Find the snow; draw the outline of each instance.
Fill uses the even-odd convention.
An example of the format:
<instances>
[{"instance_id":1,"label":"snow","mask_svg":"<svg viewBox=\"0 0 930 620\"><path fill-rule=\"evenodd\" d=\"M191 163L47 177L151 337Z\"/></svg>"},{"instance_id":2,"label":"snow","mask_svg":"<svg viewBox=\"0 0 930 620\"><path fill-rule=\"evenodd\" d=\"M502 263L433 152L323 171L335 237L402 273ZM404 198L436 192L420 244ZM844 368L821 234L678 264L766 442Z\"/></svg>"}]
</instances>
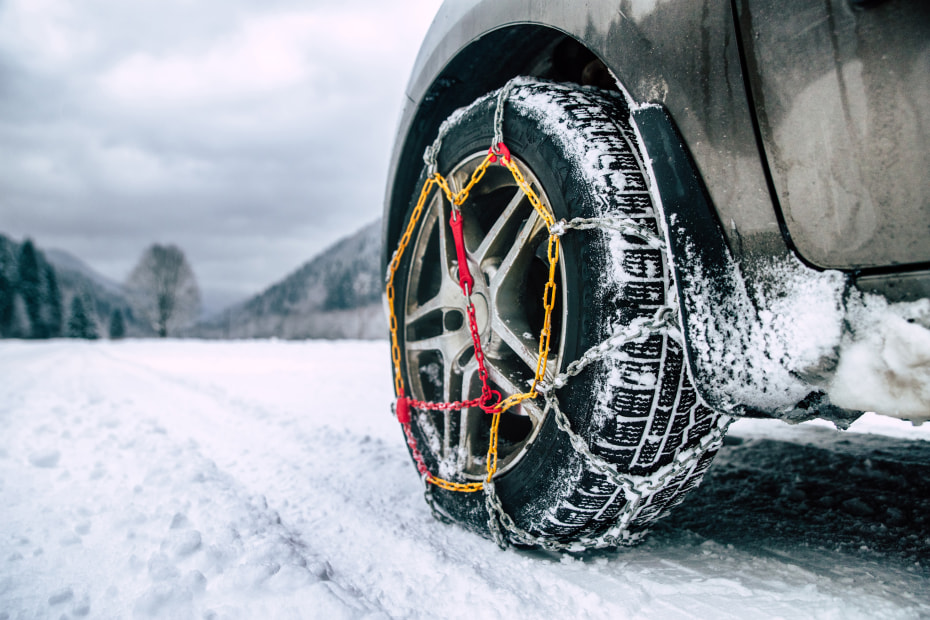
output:
<instances>
[{"instance_id":1,"label":"snow","mask_svg":"<svg viewBox=\"0 0 930 620\"><path fill-rule=\"evenodd\" d=\"M830 391L831 400L838 406L860 410L879 410L887 414L907 419L922 420L930 419L930 328L930 300L925 299L914 303L889 304L877 296L863 296L851 314L854 318L854 334L859 337L848 339L844 346Z\"/></svg>"},{"instance_id":2,"label":"snow","mask_svg":"<svg viewBox=\"0 0 930 620\"><path fill-rule=\"evenodd\" d=\"M715 402L741 404L767 411L787 411L817 388L817 379L823 370L821 360L834 360L842 337L844 279L839 272L814 272L795 259L773 260L755 265L754 278L745 278L740 265L731 264L729 270L718 278L726 283L720 288L704 274L698 253L691 247L683 260L692 265L692 277L683 283L682 295L689 307L688 325L689 343L695 352Z\"/></svg>"},{"instance_id":3,"label":"snow","mask_svg":"<svg viewBox=\"0 0 930 620\"><path fill-rule=\"evenodd\" d=\"M573 556L497 548L492 542L432 519L398 427L388 411L392 392L387 342L199 342L195 341L35 342L4 341L0 349L0 572L0 618L122 617L203 618L571 617L614 618L720 617L915 618L929 615L930 499L930 429L888 418L864 417L845 433L809 424L793 427L773 421L740 420L702 487L637 548Z\"/></svg>"},{"instance_id":4,"label":"snow","mask_svg":"<svg viewBox=\"0 0 930 620\"><path fill-rule=\"evenodd\" d=\"M930 420L930 301L888 303L884 298L852 288L843 273L831 270L820 271L804 266L794 255L757 261L746 266L733 263L721 278L724 286L717 286L702 272L699 255L692 248L684 259L691 265L692 277L684 284L682 294L690 310L688 326L689 341L705 374L705 386L719 407L728 402L775 413L789 412L811 392L824 392L832 405L856 411L873 411L917 422ZM754 271L750 279L743 273L746 269Z\"/></svg>"}]
</instances>

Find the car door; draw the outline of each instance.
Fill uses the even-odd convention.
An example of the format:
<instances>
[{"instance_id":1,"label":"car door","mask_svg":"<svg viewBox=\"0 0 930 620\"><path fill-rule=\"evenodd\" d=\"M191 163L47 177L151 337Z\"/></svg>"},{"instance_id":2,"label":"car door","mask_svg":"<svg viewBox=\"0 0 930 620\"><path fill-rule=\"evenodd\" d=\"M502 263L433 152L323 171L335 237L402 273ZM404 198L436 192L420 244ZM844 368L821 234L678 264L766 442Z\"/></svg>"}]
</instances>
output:
<instances>
[{"instance_id":1,"label":"car door","mask_svg":"<svg viewBox=\"0 0 930 620\"><path fill-rule=\"evenodd\" d=\"M920 0L859 1L851 0L735 0L746 67L764 153L786 229L797 251L809 262L822 267L852 269L930 262L930 60L930 3Z\"/></svg>"}]
</instances>

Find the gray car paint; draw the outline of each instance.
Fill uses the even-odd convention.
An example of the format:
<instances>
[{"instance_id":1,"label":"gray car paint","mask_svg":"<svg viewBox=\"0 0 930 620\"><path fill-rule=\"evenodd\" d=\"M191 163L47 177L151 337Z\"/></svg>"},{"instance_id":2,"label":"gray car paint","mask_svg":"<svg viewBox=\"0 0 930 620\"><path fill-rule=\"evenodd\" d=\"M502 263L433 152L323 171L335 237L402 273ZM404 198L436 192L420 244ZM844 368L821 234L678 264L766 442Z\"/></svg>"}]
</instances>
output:
<instances>
[{"instance_id":1,"label":"gray car paint","mask_svg":"<svg viewBox=\"0 0 930 620\"><path fill-rule=\"evenodd\" d=\"M740 20L759 125L778 198L793 243L804 258L821 267L844 269L906 264L930 260L930 77L930 3L915 0L877 3L869 10L855 10L847 0L835 0L813 3L806 0L740 0Z\"/></svg>"},{"instance_id":2,"label":"gray car paint","mask_svg":"<svg viewBox=\"0 0 930 620\"><path fill-rule=\"evenodd\" d=\"M930 261L927 174L915 173L927 159L926 121L930 97L901 96L909 105L879 105L870 100L857 101L855 89L815 85L847 72L835 63L860 63L872 81L886 79L877 91L899 93L905 88L924 89L930 72L919 72L928 50L925 40L881 34L881 15L895 15L919 3L887 2L866 11L854 11L845 0L829 0L825 3L737 0L738 21L732 3L688 0L655 0L591 1L583 3L495 0L491 2L460 1L443 4L423 45L411 77L392 160L386 208L391 217L408 201L411 187L397 171L416 162L446 113L497 86L514 72L526 71L519 61L521 37L504 38L503 33L522 24L569 35L597 54L636 104L660 103L669 111L691 154L724 229L731 249L739 258L785 253L793 244L803 259L818 266L851 269ZM836 112L867 110L869 122L887 112L880 127L892 127L899 149L888 154L888 135L881 142L857 141L862 151L850 154L848 140L832 153L813 138L815 119L834 118ZM873 72L861 45L839 62L836 51L852 47L839 39L857 31L849 26L850 19L870 22L869 32L890 48L898 44L907 49L887 53L911 59L908 71L888 74L880 57ZM834 34L830 45L812 45L812 58L796 47L808 39L823 40L825 28ZM844 207L836 196L843 192L859 191L868 198ZM740 29L751 33L745 70L740 61ZM782 201L787 216L782 220L773 193ZM507 45L479 45L499 37ZM393 223L387 218L386 237L391 240ZM798 41L803 40L786 52L784 41ZM752 75L752 90L747 89L744 74ZM873 277L873 286L880 288L885 279ZM802 118L793 134L791 120ZM921 285L926 276L907 279ZM909 32L923 28L919 19ZM463 49L475 58L462 60ZM913 10L922 19L927 10ZM819 117L810 107L820 105ZM770 177L766 157L773 163ZM887 184L889 174L899 182ZM762 154L757 137L765 143Z\"/></svg>"}]
</instances>

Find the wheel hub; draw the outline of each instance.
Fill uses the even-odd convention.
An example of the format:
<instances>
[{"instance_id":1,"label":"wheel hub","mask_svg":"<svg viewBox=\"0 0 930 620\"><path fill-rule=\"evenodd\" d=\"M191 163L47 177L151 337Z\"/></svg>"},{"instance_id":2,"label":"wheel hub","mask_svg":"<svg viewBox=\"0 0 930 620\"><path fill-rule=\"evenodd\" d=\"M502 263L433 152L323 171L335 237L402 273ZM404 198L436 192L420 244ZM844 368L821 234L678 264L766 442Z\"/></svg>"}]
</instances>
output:
<instances>
[{"instance_id":1,"label":"wheel hub","mask_svg":"<svg viewBox=\"0 0 930 620\"><path fill-rule=\"evenodd\" d=\"M548 272L545 249L548 236L546 226L506 168L490 167L481 183L462 207L463 237L469 270L474 279L471 301L491 388L506 395L525 392L532 383L537 364L542 316L542 295ZM427 205L415 242L407 286L404 317L407 374L414 398L446 402L471 400L481 395L482 381L459 279L456 246L448 224L452 207L438 192ZM490 417L478 408L432 414L434 428L423 432L432 437L430 449L442 465L476 480L486 475L485 461ZM528 400L504 413L500 424L498 474L514 466L535 438L544 412L534 401ZM547 378L559 369L562 353L565 304L562 283L564 266L560 263L557 286L558 296ZM447 177L454 187L466 181L486 154L481 153L466 159ZM528 181L546 206L549 201L533 174L523 165Z\"/></svg>"},{"instance_id":2,"label":"wheel hub","mask_svg":"<svg viewBox=\"0 0 930 620\"><path fill-rule=\"evenodd\" d=\"M479 335L485 340L488 334L490 325L489 316L489 304L485 294L477 292L470 297L475 309L476 322Z\"/></svg>"}]
</instances>

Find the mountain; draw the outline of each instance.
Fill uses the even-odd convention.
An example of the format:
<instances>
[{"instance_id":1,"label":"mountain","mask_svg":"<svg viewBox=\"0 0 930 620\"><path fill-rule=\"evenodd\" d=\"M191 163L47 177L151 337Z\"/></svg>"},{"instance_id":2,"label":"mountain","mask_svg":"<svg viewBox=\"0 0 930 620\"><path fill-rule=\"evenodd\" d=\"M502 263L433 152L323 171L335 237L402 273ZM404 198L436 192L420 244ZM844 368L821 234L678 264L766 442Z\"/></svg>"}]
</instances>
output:
<instances>
[{"instance_id":1,"label":"mountain","mask_svg":"<svg viewBox=\"0 0 930 620\"><path fill-rule=\"evenodd\" d=\"M91 303L90 307L97 324L99 334L106 334L113 311L118 309L122 312L125 320L127 335L134 336L152 336L151 328L143 321L139 321L134 315L130 304L121 286L93 269L78 258L62 250L50 249L43 252L56 271L66 308L70 307L70 301L75 295L80 294Z\"/></svg>"},{"instance_id":2,"label":"mountain","mask_svg":"<svg viewBox=\"0 0 930 620\"><path fill-rule=\"evenodd\" d=\"M78 277L82 277L88 280L95 282L105 289L114 294L119 296L123 296L122 286L115 281L101 274L72 254L66 251L52 248L44 250L44 254L47 259L56 269L59 273L66 272L72 272Z\"/></svg>"},{"instance_id":3,"label":"mountain","mask_svg":"<svg viewBox=\"0 0 930 620\"><path fill-rule=\"evenodd\" d=\"M279 282L257 295L192 328L190 335L208 338L262 338L275 337L289 339L316 338L344 338L373 339L387 337L387 326L381 305L382 279L380 272L380 221L376 221L331 246Z\"/></svg>"}]
</instances>

